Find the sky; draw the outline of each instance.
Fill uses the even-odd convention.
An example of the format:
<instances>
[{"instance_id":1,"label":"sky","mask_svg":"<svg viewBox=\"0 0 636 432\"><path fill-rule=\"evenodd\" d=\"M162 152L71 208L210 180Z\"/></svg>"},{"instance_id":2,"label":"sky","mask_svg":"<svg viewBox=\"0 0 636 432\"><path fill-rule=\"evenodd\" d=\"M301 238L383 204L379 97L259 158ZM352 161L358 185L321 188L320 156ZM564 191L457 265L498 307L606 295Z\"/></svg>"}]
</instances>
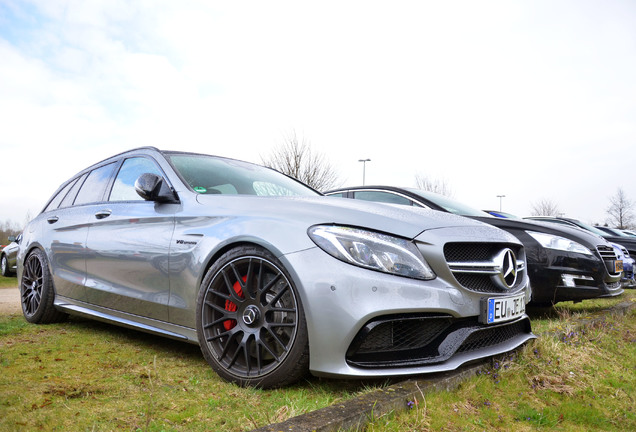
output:
<instances>
[{"instance_id":1,"label":"sky","mask_svg":"<svg viewBox=\"0 0 636 432\"><path fill-rule=\"evenodd\" d=\"M13 221L21 225L37 215L58 186L83 168L117 153L141 146L215 154L259 163L292 134L309 143L314 151L324 153L346 187L363 183L362 159L366 159L365 183L415 187L416 174L447 183L455 198L478 209L499 209L526 217L542 199L554 203L564 215L592 223L604 223L611 199L621 187L628 199L636 202L636 2L632 0L434 1L322 1L0 0L0 222Z\"/></svg>"}]
</instances>

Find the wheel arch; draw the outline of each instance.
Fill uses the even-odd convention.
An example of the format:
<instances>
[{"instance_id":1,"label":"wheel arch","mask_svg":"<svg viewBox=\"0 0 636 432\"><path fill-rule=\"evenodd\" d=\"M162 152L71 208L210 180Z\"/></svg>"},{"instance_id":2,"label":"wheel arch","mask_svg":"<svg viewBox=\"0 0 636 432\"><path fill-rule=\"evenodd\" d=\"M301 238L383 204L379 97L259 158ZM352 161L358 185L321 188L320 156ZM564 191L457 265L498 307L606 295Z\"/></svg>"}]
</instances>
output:
<instances>
[{"instance_id":1,"label":"wheel arch","mask_svg":"<svg viewBox=\"0 0 636 432\"><path fill-rule=\"evenodd\" d=\"M271 243L265 242L250 238L251 239L236 239L233 241L228 242L211 252L205 260L200 273L197 279L197 286L201 286L202 282L210 268L227 252L238 247L249 246L259 247L273 254L278 259L282 261L281 258L284 254L279 249L274 247ZM297 283L295 272L291 271L287 262L283 262L285 269L294 279L294 283Z\"/></svg>"},{"instance_id":2,"label":"wheel arch","mask_svg":"<svg viewBox=\"0 0 636 432\"><path fill-rule=\"evenodd\" d=\"M43 252L47 258L47 266L49 267L49 271L52 271L50 264L50 258L45 249L40 243L32 243L28 245L28 247L24 252L20 251L16 258L16 262L18 282L20 285L20 281L22 274L24 264L33 251L37 249Z\"/></svg>"}]
</instances>

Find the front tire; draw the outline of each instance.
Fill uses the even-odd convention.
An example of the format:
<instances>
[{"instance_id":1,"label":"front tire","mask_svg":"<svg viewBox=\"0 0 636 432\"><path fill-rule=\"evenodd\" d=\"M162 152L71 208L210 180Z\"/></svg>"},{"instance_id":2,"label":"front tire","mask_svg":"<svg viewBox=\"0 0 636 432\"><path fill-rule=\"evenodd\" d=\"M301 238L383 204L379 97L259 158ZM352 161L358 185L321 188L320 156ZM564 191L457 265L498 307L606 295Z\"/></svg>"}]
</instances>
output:
<instances>
[{"instance_id":1,"label":"front tire","mask_svg":"<svg viewBox=\"0 0 636 432\"><path fill-rule=\"evenodd\" d=\"M202 283L197 303L197 331L200 345L204 356L213 369L224 379L242 386L269 388L285 386L302 378L308 372L309 352L306 322L300 297L296 288L279 260L266 250L251 246L243 246L231 250L225 254L209 269Z\"/></svg>"},{"instance_id":2,"label":"front tire","mask_svg":"<svg viewBox=\"0 0 636 432\"><path fill-rule=\"evenodd\" d=\"M36 249L27 257L24 266L20 286L21 303L24 317L30 323L44 324L64 321L67 315L59 311L54 307L55 293L52 278L49 269L47 259L43 251Z\"/></svg>"}]
</instances>

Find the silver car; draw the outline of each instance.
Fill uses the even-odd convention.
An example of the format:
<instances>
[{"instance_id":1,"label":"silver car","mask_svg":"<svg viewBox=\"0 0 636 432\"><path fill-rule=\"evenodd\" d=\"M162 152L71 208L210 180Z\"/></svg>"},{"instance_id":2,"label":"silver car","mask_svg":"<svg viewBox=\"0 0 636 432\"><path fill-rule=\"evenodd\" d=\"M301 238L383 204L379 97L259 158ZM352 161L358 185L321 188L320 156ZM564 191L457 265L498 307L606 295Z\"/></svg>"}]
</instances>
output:
<instances>
[{"instance_id":1,"label":"silver car","mask_svg":"<svg viewBox=\"0 0 636 432\"><path fill-rule=\"evenodd\" d=\"M23 312L28 322L44 323L62 320L71 313L198 344L211 367L223 378L239 384L266 388L288 385L309 372L319 376L350 377L381 377L451 370L468 361L509 351L534 337L525 310L530 294L523 247L512 235L493 227L457 216L420 209L395 209L379 204L327 198L295 180L267 168L235 160L205 155L140 148L108 158L82 171L63 184L24 231L17 265Z\"/></svg>"},{"instance_id":2,"label":"silver car","mask_svg":"<svg viewBox=\"0 0 636 432\"><path fill-rule=\"evenodd\" d=\"M16 271L17 263L17 256L21 235L16 236L9 236L9 240L11 243L0 250L0 274L5 277L14 276Z\"/></svg>"}]
</instances>

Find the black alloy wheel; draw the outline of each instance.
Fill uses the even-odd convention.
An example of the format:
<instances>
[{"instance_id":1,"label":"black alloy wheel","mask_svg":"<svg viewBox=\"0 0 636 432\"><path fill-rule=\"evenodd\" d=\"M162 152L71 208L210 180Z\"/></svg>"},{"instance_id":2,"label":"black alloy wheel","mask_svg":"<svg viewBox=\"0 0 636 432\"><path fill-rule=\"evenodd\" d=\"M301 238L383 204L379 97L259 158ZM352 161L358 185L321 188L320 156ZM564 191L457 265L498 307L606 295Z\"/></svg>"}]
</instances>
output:
<instances>
[{"instance_id":1,"label":"black alloy wheel","mask_svg":"<svg viewBox=\"0 0 636 432\"><path fill-rule=\"evenodd\" d=\"M25 262L20 285L20 291L22 308L26 321L33 323L50 323L63 321L67 315L57 310L54 305L55 293L45 254L40 250L36 248L27 258Z\"/></svg>"},{"instance_id":2,"label":"black alloy wheel","mask_svg":"<svg viewBox=\"0 0 636 432\"><path fill-rule=\"evenodd\" d=\"M240 385L267 388L283 386L299 379L308 372L308 337L303 309L297 291L278 260L264 249L243 245L226 253L209 270L202 284L197 306L197 328L199 340L205 358L222 378Z\"/></svg>"}]
</instances>

